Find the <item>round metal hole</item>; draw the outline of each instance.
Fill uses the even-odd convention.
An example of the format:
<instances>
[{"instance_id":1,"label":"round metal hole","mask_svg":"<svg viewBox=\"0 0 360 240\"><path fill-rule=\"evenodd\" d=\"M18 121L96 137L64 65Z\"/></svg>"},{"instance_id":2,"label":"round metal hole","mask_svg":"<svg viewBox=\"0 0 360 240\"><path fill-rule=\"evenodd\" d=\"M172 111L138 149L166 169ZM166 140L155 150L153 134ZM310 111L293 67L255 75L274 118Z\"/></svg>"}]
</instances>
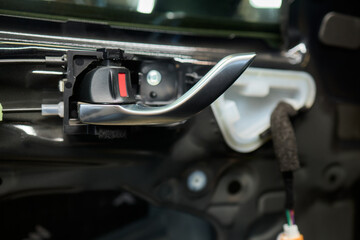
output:
<instances>
[{"instance_id":1,"label":"round metal hole","mask_svg":"<svg viewBox=\"0 0 360 240\"><path fill-rule=\"evenodd\" d=\"M196 170L189 175L187 181L187 186L190 191L195 192L200 192L205 189L205 188L207 184L207 178L206 173L200 170Z\"/></svg>"},{"instance_id":2,"label":"round metal hole","mask_svg":"<svg viewBox=\"0 0 360 240\"><path fill-rule=\"evenodd\" d=\"M157 97L157 93L153 91L150 92L150 97L152 98L156 98Z\"/></svg>"},{"instance_id":3,"label":"round metal hole","mask_svg":"<svg viewBox=\"0 0 360 240\"><path fill-rule=\"evenodd\" d=\"M336 183L337 179L337 175L333 174L331 174L328 179L329 179L329 183L334 184L332 183Z\"/></svg>"},{"instance_id":4,"label":"round metal hole","mask_svg":"<svg viewBox=\"0 0 360 240\"><path fill-rule=\"evenodd\" d=\"M228 193L232 195L234 195L240 192L242 187L241 183L238 180L235 180L231 181L228 185Z\"/></svg>"}]
</instances>

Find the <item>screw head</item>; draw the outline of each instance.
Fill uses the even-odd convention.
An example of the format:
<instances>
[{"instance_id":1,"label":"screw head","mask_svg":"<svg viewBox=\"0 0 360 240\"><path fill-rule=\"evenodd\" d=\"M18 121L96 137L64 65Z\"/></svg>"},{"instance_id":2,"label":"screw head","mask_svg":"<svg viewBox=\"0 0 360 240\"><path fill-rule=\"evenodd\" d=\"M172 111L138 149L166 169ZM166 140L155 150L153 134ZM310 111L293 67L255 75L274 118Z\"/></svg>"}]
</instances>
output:
<instances>
[{"instance_id":1,"label":"screw head","mask_svg":"<svg viewBox=\"0 0 360 240\"><path fill-rule=\"evenodd\" d=\"M207 184L207 178L206 174L202 171L200 170L196 170L189 175L187 179L187 186L190 191L197 192L204 190Z\"/></svg>"},{"instance_id":2,"label":"screw head","mask_svg":"<svg viewBox=\"0 0 360 240\"><path fill-rule=\"evenodd\" d=\"M147 78L148 85L149 84L153 86L158 86L156 85L160 84L162 76L161 75L159 71L155 70L150 70L152 71L149 71L146 78Z\"/></svg>"}]
</instances>

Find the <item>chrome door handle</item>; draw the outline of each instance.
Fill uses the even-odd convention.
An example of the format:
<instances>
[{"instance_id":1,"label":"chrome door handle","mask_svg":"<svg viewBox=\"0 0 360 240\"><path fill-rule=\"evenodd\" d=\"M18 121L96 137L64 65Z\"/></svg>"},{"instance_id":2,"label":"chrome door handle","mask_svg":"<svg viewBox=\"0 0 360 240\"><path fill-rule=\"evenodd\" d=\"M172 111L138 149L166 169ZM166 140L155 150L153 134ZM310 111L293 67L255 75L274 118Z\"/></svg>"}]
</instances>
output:
<instances>
[{"instance_id":1,"label":"chrome door handle","mask_svg":"<svg viewBox=\"0 0 360 240\"><path fill-rule=\"evenodd\" d=\"M158 107L153 107L140 104L125 104L121 105L111 104L98 104L78 103L78 116L80 121L87 124L106 125L147 125L168 124L178 122L189 118L207 107L229 88L233 84L252 62L256 54L252 53L250 54L235 54L227 56L221 60L203 77L189 90L179 98L170 104Z\"/></svg>"}]
</instances>

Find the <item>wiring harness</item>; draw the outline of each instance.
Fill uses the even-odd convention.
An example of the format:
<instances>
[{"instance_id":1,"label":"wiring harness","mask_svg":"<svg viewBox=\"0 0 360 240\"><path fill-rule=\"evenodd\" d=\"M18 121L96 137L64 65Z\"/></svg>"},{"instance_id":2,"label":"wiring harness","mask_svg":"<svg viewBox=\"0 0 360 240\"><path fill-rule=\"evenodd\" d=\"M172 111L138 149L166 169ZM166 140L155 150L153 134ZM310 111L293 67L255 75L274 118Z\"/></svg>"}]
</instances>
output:
<instances>
[{"instance_id":1,"label":"wiring harness","mask_svg":"<svg viewBox=\"0 0 360 240\"><path fill-rule=\"evenodd\" d=\"M290 121L290 117L295 115L297 112L289 103L280 102L274 110L271 116L271 130L275 154L278 160L280 169L282 173L286 195L285 211L287 220L287 224L285 224L283 228L284 232L278 236L278 240L303 240L303 236L301 235L295 222L294 200L293 181L293 172L300 168L296 140L294 130Z\"/></svg>"}]
</instances>

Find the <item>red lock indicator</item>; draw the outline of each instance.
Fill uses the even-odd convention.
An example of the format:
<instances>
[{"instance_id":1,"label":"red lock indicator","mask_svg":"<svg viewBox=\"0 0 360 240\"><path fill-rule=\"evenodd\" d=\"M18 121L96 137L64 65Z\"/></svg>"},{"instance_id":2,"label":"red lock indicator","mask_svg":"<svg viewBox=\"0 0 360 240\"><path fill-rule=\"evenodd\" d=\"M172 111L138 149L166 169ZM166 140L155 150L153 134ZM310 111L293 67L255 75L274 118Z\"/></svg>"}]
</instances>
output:
<instances>
[{"instance_id":1,"label":"red lock indicator","mask_svg":"<svg viewBox=\"0 0 360 240\"><path fill-rule=\"evenodd\" d=\"M121 97L128 97L126 82L126 74L124 73L118 73L118 80L119 92Z\"/></svg>"}]
</instances>

